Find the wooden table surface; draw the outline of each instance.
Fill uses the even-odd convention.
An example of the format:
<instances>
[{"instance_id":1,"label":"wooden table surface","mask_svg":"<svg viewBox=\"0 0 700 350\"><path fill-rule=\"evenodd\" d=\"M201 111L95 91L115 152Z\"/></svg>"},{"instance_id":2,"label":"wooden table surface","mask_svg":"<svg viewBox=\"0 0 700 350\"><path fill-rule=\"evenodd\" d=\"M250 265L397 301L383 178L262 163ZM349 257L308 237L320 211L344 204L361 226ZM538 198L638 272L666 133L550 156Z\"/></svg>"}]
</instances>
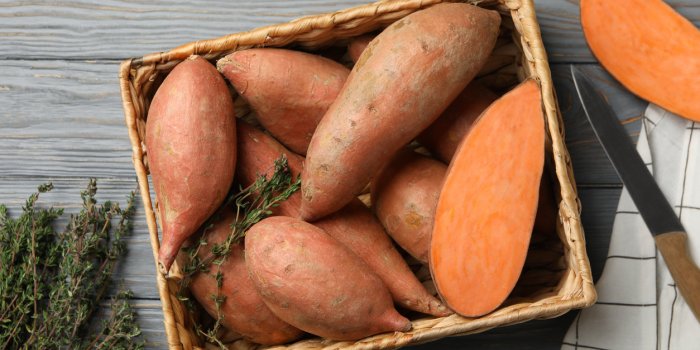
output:
<instances>
[{"instance_id":1,"label":"wooden table surface","mask_svg":"<svg viewBox=\"0 0 700 350\"><path fill-rule=\"evenodd\" d=\"M369 0L264 0L260 1L226 0L190 1L178 0L53 0L0 1L0 158L0 203L6 203L17 212L26 198L40 183L52 181L57 188L42 198L43 205L65 206L70 213L79 210L79 192L91 177L98 178L99 198L123 201L128 192L136 188L136 179L131 160L131 149L124 124L117 76L119 60L169 49L184 43L282 22L304 15L332 11L365 3ZM596 141L574 96L568 68L573 63L590 74L632 136L636 135L646 103L630 94L605 72L588 50L579 23L578 0L535 0L537 12L566 126L566 141L572 157L578 189L583 208L582 217L594 279L600 276L607 251L614 213L622 186ZM160 304L154 278L155 269L142 207L140 203L133 234L128 240L129 255L120 267L118 276L134 293L134 303L149 348L166 348ZM416 348L485 349L557 349L576 312L571 312L561 317L497 329L481 334L446 339ZM696 24L700 24L700 0L672 0L667 2Z\"/></svg>"}]
</instances>

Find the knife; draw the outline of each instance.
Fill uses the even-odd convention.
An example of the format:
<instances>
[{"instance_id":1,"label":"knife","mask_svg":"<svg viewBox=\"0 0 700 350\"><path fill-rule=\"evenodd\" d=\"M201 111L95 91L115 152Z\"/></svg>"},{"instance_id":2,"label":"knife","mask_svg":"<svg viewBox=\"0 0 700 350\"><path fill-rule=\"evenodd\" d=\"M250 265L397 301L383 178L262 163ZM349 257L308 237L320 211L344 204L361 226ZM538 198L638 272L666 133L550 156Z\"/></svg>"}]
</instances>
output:
<instances>
[{"instance_id":1,"label":"knife","mask_svg":"<svg viewBox=\"0 0 700 350\"><path fill-rule=\"evenodd\" d=\"M584 73L572 65L571 72L576 90L585 114L602 146L634 202L639 212L654 238L657 247L664 259L669 270L680 292L698 320L700 320L700 270L690 256L687 243L687 234L679 219L659 188L625 131L604 99L596 91L590 81Z\"/></svg>"}]
</instances>

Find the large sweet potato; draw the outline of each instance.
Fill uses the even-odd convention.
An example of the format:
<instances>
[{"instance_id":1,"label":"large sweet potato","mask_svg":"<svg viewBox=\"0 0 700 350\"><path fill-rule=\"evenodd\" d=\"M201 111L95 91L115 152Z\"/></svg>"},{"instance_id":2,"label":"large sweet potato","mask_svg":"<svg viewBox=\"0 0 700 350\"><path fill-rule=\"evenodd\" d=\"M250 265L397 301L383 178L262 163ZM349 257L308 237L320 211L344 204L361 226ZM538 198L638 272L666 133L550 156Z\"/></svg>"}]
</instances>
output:
<instances>
[{"instance_id":1,"label":"large sweet potato","mask_svg":"<svg viewBox=\"0 0 700 350\"><path fill-rule=\"evenodd\" d=\"M377 171L401 147L406 144L432 123L467 85L485 62L494 46L499 31L500 17L497 12L462 3L438 4L407 16L389 26L369 44L354 67L344 87L321 121L312 138L302 176L302 199L301 216L306 220L314 221L343 207L362 190Z\"/></svg>"},{"instance_id":2,"label":"large sweet potato","mask_svg":"<svg viewBox=\"0 0 700 350\"><path fill-rule=\"evenodd\" d=\"M416 153L408 148L399 152L380 172L372 181L371 190L373 207L377 216L391 237L410 254L421 262L427 264L429 259L431 237L437 204L447 168L443 163L425 156Z\"/></svg>"},{"instance_id":3,"label":"large sweet potato","mask_svg":"<svg viewBox=\"0 0 700 350\"><path fill-rule=\"evenodd\" d=\"M176 66L166 78L155 94L148 113L145 142L147 147L148 162L159 206L162 240L159 252L158 263L161 273L167 273L183 242L196 231L203 222L222 204L233 180L236 157L236 130L233 102L225 82L214 66L201 57L192 56Z\"/></svg>"},{"instance_id":4,"label":"large sweet potato","mask_svg":"<svg viewBox=\"0 0 700 350\"><path fill-rule=\"evenodd\" d=\"M215 277L218 272L222 273L222 284L220 294L225 298L220 310L223 317L222 323L224 327L240 334L245 338L256 343L267 345L282 344L299 338L303 332L278 318L265 304L255 287L247 271L242 244L234 244L228 257L219 268L215 264L210 265L207 272L200 272L194 275L190 283L190 291L197 300L214 319L218 317L215 298L217 291L217 281ZM211 250L214 245L224 242L231 231L230 225L235 221L235 212L231 209L225 209L218 220L207 231L206 241L207 245L200 249L198 256L201 261L211 255Z\"/></svg>"},{"instance_id":5,"label":"large sweet potato","mask_svg":"<svg viewBox=\"0 0 700 350\"><path fill-rule=\"evenodd\" d=\"M334 340L353 340L384 332L407 331L411 328L411 323L394 309L390 294L380 279L354 254L320 229L308 223L290 217L277 216L264 219L250 228L245 237L245 257L249 272L264 301L277 316L294 326L310 333Z\"/></svg>"},{"instance_id":6,"label":"large sweet potato","mask_svg":"<svg viewBox=\"0 0 700 350\"><path fill-rule=\"evenodd\" d=\"M304 155L307 150L311 137L319 122L341 89L349 73L348 69L339 63L317 55L291 50L266 48L237 51L218 61L217 67L232 84L239 94L247 100L255 112L260 123L278 140L294 152Z\"/></svg>"},{"instance_id":7,"label":"large sweet potato","mask_svg":"<svg viewBox=\"0 0 700 350\"><path fill-rule=\"evenodd\" d=\"M437 316L444 316L451 313L439 300L427 292L397 251L380 223L368 208L356 198L336 213L313 223L359 256L382 280L389 290L394 300L401 306L416 311ZM283 154L287 156L290 169L296 175L301 169L303 158L289 151L265 133L243 122L238 123L239 136L238 181L245 186L250 185L258 174L271 175L271 164ZM299 217L300 194L296 193L273 210L273 214L294 217Z\"/></svg>"}]
</instances>

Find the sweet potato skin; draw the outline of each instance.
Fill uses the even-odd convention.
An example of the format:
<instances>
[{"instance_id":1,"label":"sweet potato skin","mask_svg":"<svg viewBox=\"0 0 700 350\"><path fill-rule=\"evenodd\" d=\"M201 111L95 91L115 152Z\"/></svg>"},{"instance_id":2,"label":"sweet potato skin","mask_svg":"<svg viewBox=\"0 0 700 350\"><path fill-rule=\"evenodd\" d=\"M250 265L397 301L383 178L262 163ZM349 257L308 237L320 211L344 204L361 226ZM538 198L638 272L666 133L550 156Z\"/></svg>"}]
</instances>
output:
<instances>
[{"instance_id":1,"label":"sweet potato skin","mask_svg":"<svg viewBox=\"0 0 700 350\"><path fill-rule=\"evenodd\" d=\"M393 298L399 305L412 310L436 316L445 316L451 313L439 300L429 293L412 272L392 243L381 224L368 208L358 198L353 201L337 212L313 223L360 257L381 279L389 290ZM287 150L268 135L244 122L239 122L239 159L237 172L239 181L244 186L250 185L258 174L270 175L272 162L283 154L287 156L289 165L293 175L298 174L301 169L303 158ZM273 215L277 215L299 217L300 194L297 192L273 210Z\"/></svg>"},{"instance_id":2,"label":"sweet potato skin","mask_svg":"<svg viewBox=\"0 0 700 350\"><path fill-rule=\"evenodd\" d=\"M468 132L474 122L485 109L498 98L498 96L478 82L471 82L459 95L442 114L439 118L419 135L417 140L439 159L448 164L451 160L459 144Z\"/></svg>"},{"instance_id":3,"label":"sweet potato skin","mask_svg":"<svg viewBox=\"0 0 700 350\"><path fill-rule=\"evenodd\" d=\"M399 253L394 247L386 232L378 220L366 206L358 199L354 199L339 211L313 223L360 257L380 278L389 290L396 303L408 309L440 317L450 315L451 311L436 298L427 291L410 269Z\"/></svg>"},{"instance_id":4,"label":"sweet potato skin","mask_svg":"<svg viewBox=\"0 0 700 350\"><path fill-rule=\"evenodd\" d=\"M200 272L194 275L190 283L190 291L197 300L213 318L218 317L215 300L211 297L217 293L217 282L214 275L220 271L223 275L221 293L225 300L221 307L221 312L224 316L222 323L224 327L240 334L245 338L253 342L265 345L283 344L299 338L303 332L278 318L265 304L249 276L245 262L243 244L233 244L230 254L220 268L213 264L209 268L209 272ZM207 247L212 247L225 241L231 230L230 226L235 220L235 213L232 209L228 208L221 213L219 218L207 232ZM209 249L202 249L199 254L199 258L203 259L208 255Z\"/></svg>"},{"instance_id":5,"label":"sweet potato skin","mask_svg":"<svg viewBox=\"0 0 700 350\"><path fill-rule=\"evenodd\" d=\"M313 221L340 209L359 193L379 169L401 147L414 138L437 118L449 104L466 86L485 62L494 46L498 34L500 17L496 12L465 4L450 3L437 5L407 16L389 26L369 44L354 67L342 91L322 119L311 140L302 176L302 219ZM440 86L440 89L429 89L425 86Z\"/></svg>"},{"instance_id":6,"label":"sweet potato skin","mask_svg":"<svg viewBox=\"0 0 700 350\"><path fill-rule=\"evenodd\" d=\"M233 181L236 157L236 133L233 102L224 80L213 66L201 57L193 56L178 64L166 78L154 96L148 113L145 142L147 147L148 162L159 206L160 222L163 237L159 253L158 262L161 273L167 273L182 243L197 230L202 223L221 205Z\"/></svg>"},{"instance_id":7,"label":"sweet potato skin","mask_svg":"<svg viewBox=\"0 0 700 350\"><path fill-rule=\"evenodd\" d=\"M288 148L298 154L305 155L312 135L321 119L341 89L350 71L339 63L317 55L291 50L268 48L258 48L234 52L218 61L217 67L232 84L239 94L246 99L256 113L259 121L274 137Z\"/></svg>"},{"instance_id":8,"label":"sweet potato skin","mask_svg":"<svg viewBox=\"0 0 700 350\"><path fill-rule=\"evenodd\" d=\"M403 149L380 172L372 181L371 194L374 211L389 235L406 251L424 264L428 264L433 224L438 200L447 169L443 163L425 156L416 153L409 149Z\"/></svg>"},{"instance_id":9,"label":"sweet potato skin","mask_svg":"<svg viewBox=\"0 0 700 350\"><path fill-rule=\"evenodd\" d=\"M348 45L348 56L353 62L357 62L362 53L369 44L374 38L376 35L366 34L352 39Z\"/></svg>"},{"instance_id":10,"label":"sweet potato skin","mask_svg":"<svg viewBox=\"0 0 700 350\"><path fill-rule=\"evenodd\" d=\"M527 80L500 98L485 111L461 144L448 170L438 204L431 245L430 268L437 290L447 305L459 314L468 317L477 317L493 311L508 297L518 279L524 264L536 215L540 183L543 170L545 141L540 88L534 80Z\"/></svg>"},{"instance_id":11,"label":"sweet potato skin","mask_svg":"<svg viewBox=\"0 0 700 350\"><path fill-rule=\"evenodd\" d=\"M258 290L268 306L277 316L300 329L316 335L335 340L353 340L384 332L405 331L411 329L411 323L394 309L390 294L379 278L354 254L320 229L310 224L294 218L277 216L264 219L249 229L245 239L245 256L249 272Z\"/></svg>"}]
</instances>

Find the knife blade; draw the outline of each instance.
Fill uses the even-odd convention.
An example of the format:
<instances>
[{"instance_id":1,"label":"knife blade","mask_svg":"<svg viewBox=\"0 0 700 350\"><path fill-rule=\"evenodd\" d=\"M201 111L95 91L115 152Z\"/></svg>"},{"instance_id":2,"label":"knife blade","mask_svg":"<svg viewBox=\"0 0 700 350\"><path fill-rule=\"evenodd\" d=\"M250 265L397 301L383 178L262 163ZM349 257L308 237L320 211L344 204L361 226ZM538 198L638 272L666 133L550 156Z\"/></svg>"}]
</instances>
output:
<instances>
[{"instance_id":1,"label":"knife blade","mask_svg":"<svg viewBox=\"0 0 700 350\"><path fill-rule=\"evenodd\" d=\"M649 230L654 237L657 247L661 253L678 288L697 319L700 320L700 271L689 254L687 243L687 235L683 226L647 168L624 129L603 97L599 95L586 75L572 64L571 72L576 90L584 112L604 150L630 195Z\"/></svg>"}]
</instances>

